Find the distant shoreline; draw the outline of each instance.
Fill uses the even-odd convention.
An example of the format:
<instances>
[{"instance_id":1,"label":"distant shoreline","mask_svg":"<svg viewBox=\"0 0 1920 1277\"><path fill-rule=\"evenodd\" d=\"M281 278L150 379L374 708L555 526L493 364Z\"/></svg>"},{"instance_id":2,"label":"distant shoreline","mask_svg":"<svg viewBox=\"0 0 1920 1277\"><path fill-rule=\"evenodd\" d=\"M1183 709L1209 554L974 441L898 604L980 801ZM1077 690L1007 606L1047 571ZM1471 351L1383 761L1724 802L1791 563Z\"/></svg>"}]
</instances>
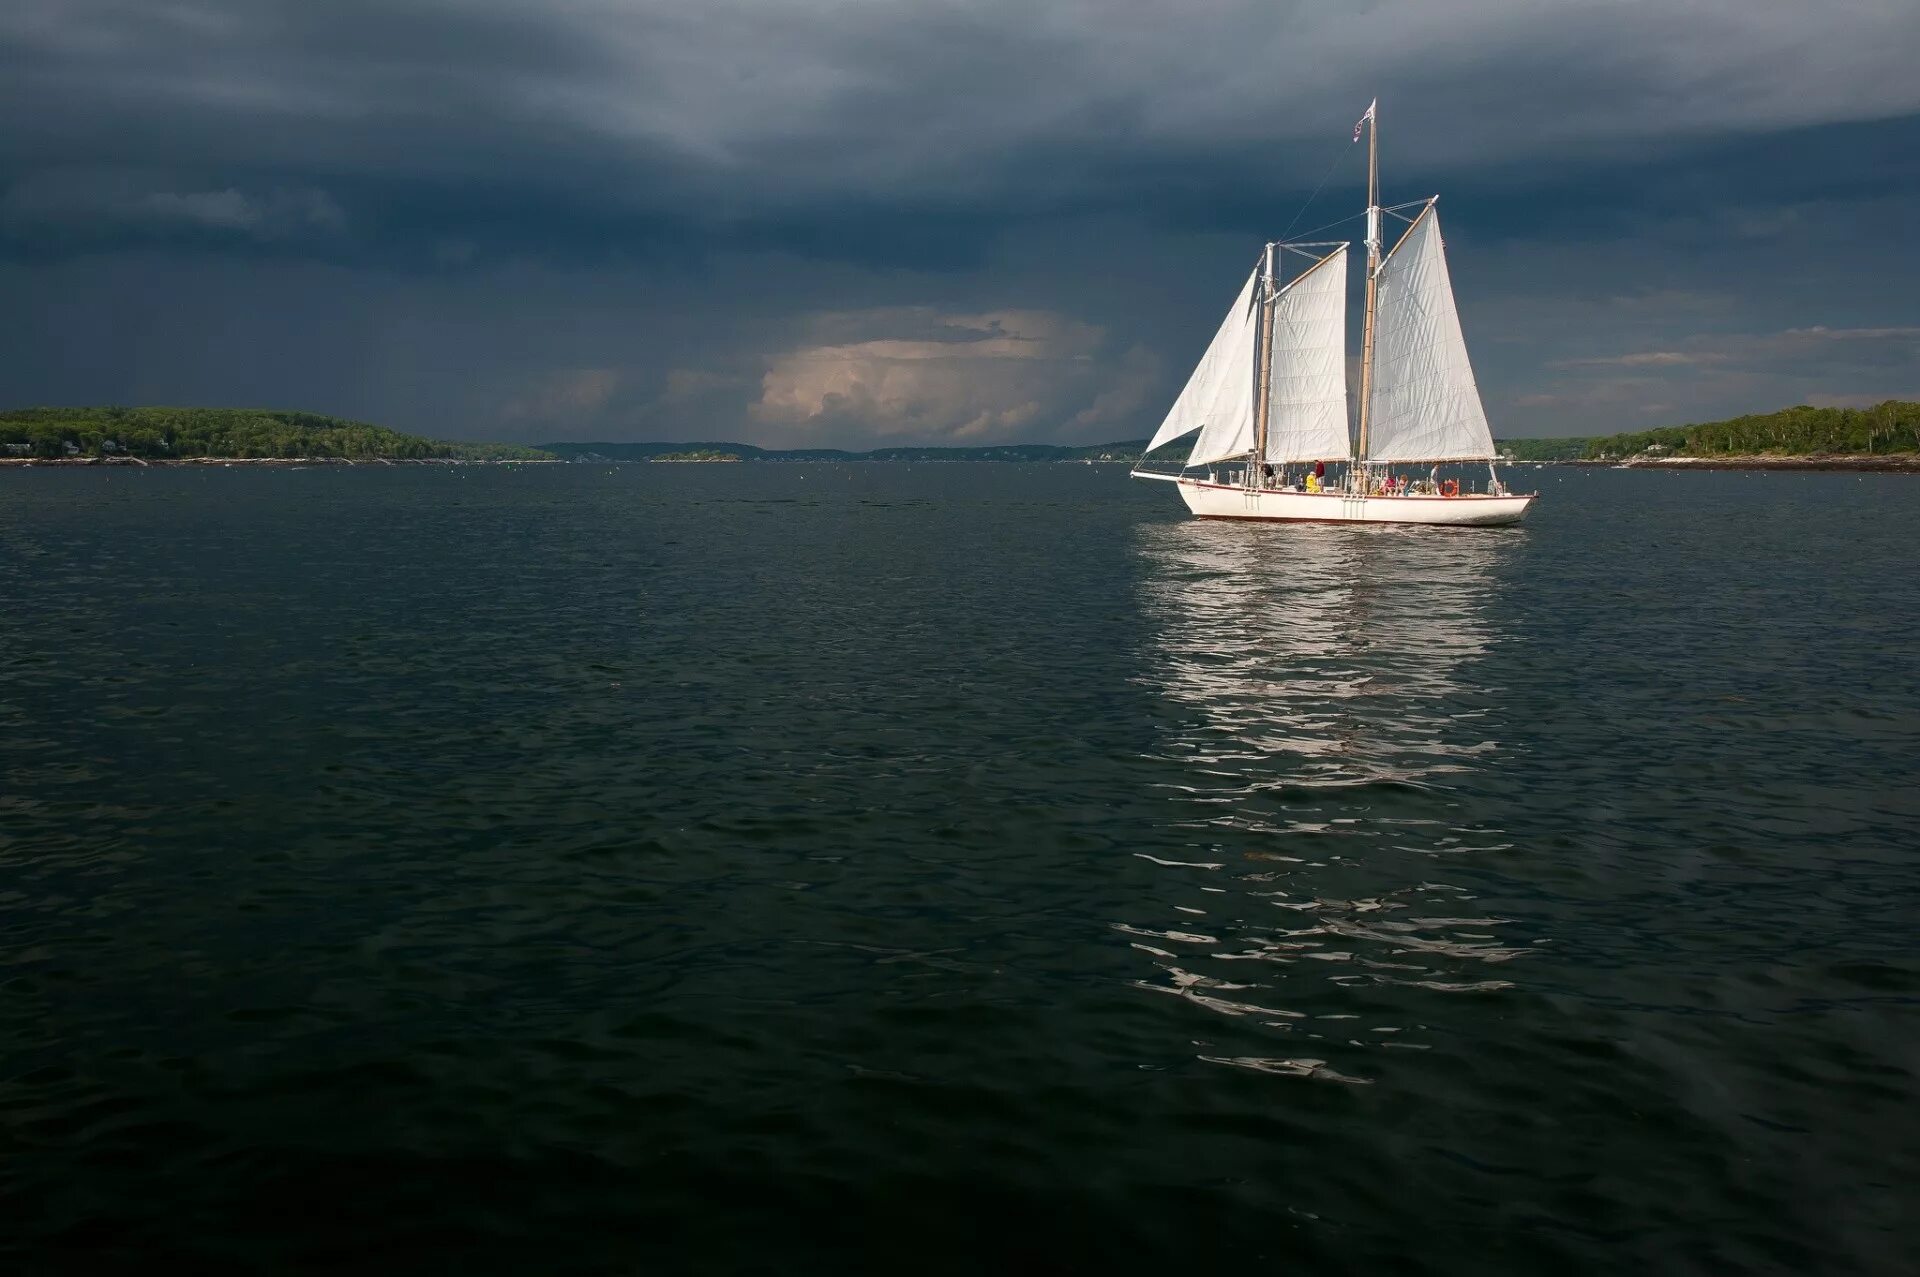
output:
<instances>
[{"instance_id":1,"label":"distant shoreline","mask_svg":"<svg viewBox=\"0 0 1920 1277\"><path fill-rule=\"evenodd\" d=\"M127 456L85 457L0 457L0 467L130 467L237 466L305 466L328 465L340 466L475 465L567 465L561 458L501 459L435 458L348 458L340 457L252 458L230 457L142 458Z\"/></svg>"},{"instance_id":2,"label":"distant shoreline","mask_svg":"<svg viewBox=\"0 0 1920 1277\"><path fill-rule=\"evenodd\" d=\"M1759 454L1706 457L1636 457L1613 460L1581 459L1518 461L1506 464L1517 466L1544 465L1608 468L1692 470L1786 470L1920 473L1920 453L1853 455L1839 454L1796 456Z\"/></svg>"},{"instance_id":3,"label":"distant shoreline","mask_svg":"<svg viewBox=\"0 0 1920 1277\"><path fill-rule=\"evenodd\" d=\"M122 455L102 457L0 457L0 467L28 468L143 467L235 467L386 466L504 466L641 463L700 464L722 463L719 458L615 458L573 459L556 457L523 459L283 457L263 458L224 457L140 458ZM1897 473L1920 473L1920 452L1871 456L1854 455L1681 457L1616 459L1550 459L1501 462L1505 467L1554 466L1613 469L1834 471ZM795 459L731 458L732 465L763 459L769 464L1057 464L1130 465L1128 461L1097 459L992 460L967 458L937 459L879 458L854 456L849 458Z\"/></svg>"}]
</instances>

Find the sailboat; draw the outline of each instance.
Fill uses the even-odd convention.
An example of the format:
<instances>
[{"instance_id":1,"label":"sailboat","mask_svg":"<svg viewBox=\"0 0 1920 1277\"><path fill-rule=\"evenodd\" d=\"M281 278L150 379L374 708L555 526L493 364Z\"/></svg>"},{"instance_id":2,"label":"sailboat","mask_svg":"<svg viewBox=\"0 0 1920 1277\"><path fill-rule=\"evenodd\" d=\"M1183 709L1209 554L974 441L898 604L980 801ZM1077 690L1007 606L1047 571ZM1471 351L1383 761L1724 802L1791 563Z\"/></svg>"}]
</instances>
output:
<instances>
[{"instance_id":1,"label":"sailboat","mask_svg":"<svg viewBox=\"0 0 1920 1277\"><path fill-rule=\"evenodd\" d=\"M1461 331L1436 210L1437 197L1385 209L1378 203L1377 99L1361 120L1370 140L1365 313L1357 429L1350 431L1346 366L1348 242L1268 243L1184 388L1148 445L1147 452L1198 432L1180 474L1133 469L1133 477L1173 482L1192 513L1201 518L1489 526L1519 522L1538 495L1508 492L1495 469L1496 452ZM1486 462L1489 474L1481 489L1440 473L1441 464ZM1394 246L1382 254L1381 225L1389 215L1407 224Z\"/></svg>"}]
</instances>

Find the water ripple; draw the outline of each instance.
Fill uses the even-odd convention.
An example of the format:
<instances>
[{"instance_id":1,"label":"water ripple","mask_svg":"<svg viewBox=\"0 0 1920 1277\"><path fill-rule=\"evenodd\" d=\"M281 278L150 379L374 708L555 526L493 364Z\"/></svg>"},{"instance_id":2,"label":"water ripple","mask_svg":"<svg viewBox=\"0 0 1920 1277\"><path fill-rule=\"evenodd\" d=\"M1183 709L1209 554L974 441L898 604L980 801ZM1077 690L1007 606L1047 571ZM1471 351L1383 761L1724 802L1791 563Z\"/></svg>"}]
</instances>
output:
<instances>
[{"instance_id":1,"label":"water ripple","mask_svg":"<svg viewBox=\"0 0 1920 1277\"><path fill-rule=\"evenodd\" d=\"M1398 1048L1417 1046L1423 1007L1402 997L1385 1006L1367 988L1417 989L1430 994L1495 994L1514 988L1510 980L1471 977L1472 964L1509 963L1550 937L1497 938L1513 920L1472 914L1473 892L1426 879L1427 859L1496 852L1506 844L1502 830L1481 823L1460 829L1448 785L1469 772L1499 765L1500 694L1471 668L1502 636L1498 584L1523 532L1468 536L1420 529L1276 528L1182 522L1140 529L1140 591L1149 629L1139 678L1179 711L1156 752L1185 778L1168 786L1166 821L1199 839L1200 861L1142 857L1168 870L1156 908L1185 916L1176 929L1154 923L1151 912L1116 922L1116 930L1185 946L1179 951L1140 945L1159 973L1136 984L1220 1014L1256 1017L1281 1040L1312 1036L1357 1076L1386 1033ZM1325 1060L1200 1054L1200 1059L1292 1077L1355 1081ZM1307 1009L1276 1011L1250 1000L1259 995ZM1356 1021L1336 1035L1320 1031L1334 1017ZM1218 989L1249 990L1250 997L1221 997Z\"/></svg>"},{"instance_id":2,"label":"water ripple","mask_svg":"<svg viewBox=\"0 0 1920 1277\"><path fill-rule=\"evenodd\" d=\"M1314 1272L1613 1272L1920 1272L1904 1187L1920 1179L1916 840L1920 593L1905 588L1920 522L1909 479L1558 472L1527 527L1463 531L1195 525L1155 486L1094 466L826 466L44 470L0 472L0 1044L0 1266L10 1272L195 1271L1158 1271L1283 1266Z\"/></svg>"}]
</instances>

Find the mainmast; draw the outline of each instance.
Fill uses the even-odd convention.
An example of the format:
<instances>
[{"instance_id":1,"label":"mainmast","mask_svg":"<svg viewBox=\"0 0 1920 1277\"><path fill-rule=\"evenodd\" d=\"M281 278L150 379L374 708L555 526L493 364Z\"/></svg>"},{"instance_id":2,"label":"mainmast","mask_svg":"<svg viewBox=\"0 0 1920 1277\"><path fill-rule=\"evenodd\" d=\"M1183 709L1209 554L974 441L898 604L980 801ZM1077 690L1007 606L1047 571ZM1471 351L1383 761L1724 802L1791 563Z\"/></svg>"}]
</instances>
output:
<instances>
[{"instance_id":1,"label":"mainmast","mask_svg":"<svg viewBox=\"0 0 1920 1277\"><path fill-rule=\"evenodd\" d=\"M1369 454L1370 395L1374 357L1377 281L1381 257L1380 216L1377 187L1377 97L1370 105L1361 122L1368 127L1369 145L1369 190L1367 214L1367 242L1368 255L1360 394L1359 423L1354 461L1364 464Z\"/></svg>"},{"instance_id":2,"label":"mainmast","mask_svg":"<svg viewBox=\"0 0 1920 1277\"><path fill-rule=\"evenodd\" d=\"M1265 463L1268 451L1268 440L1273 342L1271 328L1271 312L1275 290L1276 245L1269 243L1265 246L1260 285L1258 289L1259 309L1257 333L1258 353L1255 380L1254 446L1247 473L1248 487L1265 488Z\"/></svg>"}]
</instances>

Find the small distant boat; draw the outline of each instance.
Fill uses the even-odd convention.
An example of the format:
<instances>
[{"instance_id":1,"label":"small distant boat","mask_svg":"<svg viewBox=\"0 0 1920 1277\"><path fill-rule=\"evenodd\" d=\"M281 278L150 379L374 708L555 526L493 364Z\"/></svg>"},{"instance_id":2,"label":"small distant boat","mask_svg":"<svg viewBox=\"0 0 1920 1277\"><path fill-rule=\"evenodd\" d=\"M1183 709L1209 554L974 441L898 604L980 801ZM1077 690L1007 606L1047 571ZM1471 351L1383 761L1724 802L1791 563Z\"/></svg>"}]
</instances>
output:
<instances>
[{"instance_id":1,"label":"small distant boat","mask_svg":"<svg viewBox=\"0 0 1920 1277\"><path fill-rule=\"evenodd\" d=\"M1484 526L1518 523L1538 495L1507 492L1494 467L1497 455L1460 328L1435 207L1438 196L1390 208L1378 206L1377 100L1361 119L1369 138L1366 303L1357 430L1350 430L1346 370L1347 242L1270 242L1146 452L1199 432L1180 474L1133 469L1134 477L1173 482L1192 514L1204 518L1274 521L1328 521ZM1489 475L1481 492L1439 472L1440 464L1486 463ZM1383 214L1408 223L1390 252L1380 252ZM1283 278L1290 261L1301 267L1290 281Z\"/></svg>"}]
</instances>

